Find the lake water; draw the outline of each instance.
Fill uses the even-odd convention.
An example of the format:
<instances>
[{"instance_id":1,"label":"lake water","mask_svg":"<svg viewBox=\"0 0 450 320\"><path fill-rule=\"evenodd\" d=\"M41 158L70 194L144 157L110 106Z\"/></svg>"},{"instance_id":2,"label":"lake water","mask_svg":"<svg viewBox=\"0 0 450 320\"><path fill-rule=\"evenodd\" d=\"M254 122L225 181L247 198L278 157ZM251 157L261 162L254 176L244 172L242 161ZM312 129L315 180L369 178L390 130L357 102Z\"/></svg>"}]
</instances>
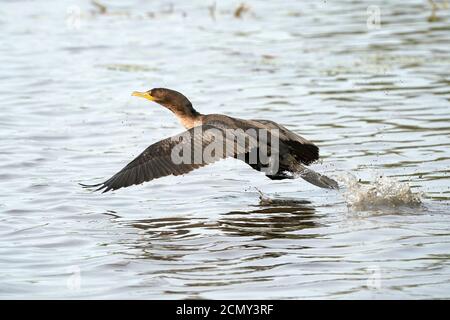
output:
<instances>
[{"instance_id":1,"label":"lake water","mask_svg":"<svg viewBox=\"0 0 450 320\"><path fill-rule=\"evenodd\" d=\"M398 298L450 298L450 9L441 1L435 16L430 19L431 7L428 1L371 1L369 9L366 1L250 2L237 13L240 2L174 1L172 5L159 1L105 1L106 11L89 1L17 1L0 3L0 138L0 298L123 298L127 299L268 298L294 299L305 298L361 299ZM301 180L272 181L236 160L224 160L181 177L169 177L103 195L83 189L77 183L98 183L111 176L151 143L180 132L182 128L168 111L148 101L129 96L133 90L146 90L154 87L170 87L186 94L201 113L221 113L244 118L266 118L279 122L320 145L323 161L311 167L337 179L347 187L340 192L319 189Z\"/></svg>"}]
</instances>

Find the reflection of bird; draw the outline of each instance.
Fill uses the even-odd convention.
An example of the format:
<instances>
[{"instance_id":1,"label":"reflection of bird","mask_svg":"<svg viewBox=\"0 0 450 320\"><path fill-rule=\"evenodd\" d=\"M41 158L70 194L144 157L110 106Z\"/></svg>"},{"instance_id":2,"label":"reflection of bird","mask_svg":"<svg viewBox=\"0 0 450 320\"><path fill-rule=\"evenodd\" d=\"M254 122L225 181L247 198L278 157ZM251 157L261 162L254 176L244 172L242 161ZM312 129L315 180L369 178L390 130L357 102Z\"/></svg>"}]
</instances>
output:
<instances>
[{"instance_id":1,"label":"reflection of bird","mask_svg":"<svg viewBox=\"0 0 450 320\"><path fill-rule=\"evenodd\" d=\"M261 194L260 203L256 208L249 211L232 211L221 216L218 225L222 231L229 234L254 237L257 236L266 239L275 239L288 238L292 239L307 238L314 238L318 235L311 232L303 233L297 232L301 230L315 228L321 225L317 221L318 217L315 213L315 209L308 200L269 198Z\"/></svg>"},{"instance_id":2,"label":"reflection of bird","mask_svg":"<svg viewBox=\"0 0 450 320\"><path fill-rule=\"evenodd\" d=\"M153 101L165 107L173 112L187 130L182 134L162 140L151 145L142 153L120 171L105 182L95 185L82 185L86 187L96 187L104 192L138 184L165 176L185 174L195 169L209 164L226 157L233 157L244 161L256 170L266 172L266 176L273 180L293 178L297 174L308 182L323 188L338 188L338 184L333 180L317 173L303 166L318 160L320 151L316 145L275 122L267 120L244 120L218 114L203 115L196 111L189 100L182 94L173 90L162 88L157 88L144 92L134 92L133 95ZM220 148L211 153L209 157L194 159L196 150L206 151L213 144L224 147L224 152L218 152ZM267 156L278 155L275 161L279 167L269 173L266 168L269 162L261 157L262 149L267 150ZM189 153L191 161L173 161L174 149L181 147ZM261 135L258 131L265 130L266 135ZM274 138L278 143L278 147L274 142ZM230 130L233 134L229 135Z\"/></svg>"}]
</instances>

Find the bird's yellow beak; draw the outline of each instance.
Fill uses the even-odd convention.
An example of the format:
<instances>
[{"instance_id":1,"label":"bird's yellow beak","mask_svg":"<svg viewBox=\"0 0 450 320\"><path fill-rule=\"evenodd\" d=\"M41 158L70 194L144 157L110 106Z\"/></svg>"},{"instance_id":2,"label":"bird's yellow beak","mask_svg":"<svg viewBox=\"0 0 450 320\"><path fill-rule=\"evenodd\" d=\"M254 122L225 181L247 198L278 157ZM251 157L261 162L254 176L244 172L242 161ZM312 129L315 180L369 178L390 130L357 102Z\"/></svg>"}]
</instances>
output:
<instances>
[{"instance_id":1,"label":"bird's yellow beak","mask_svg":"<svg viewBox=\"0 0 450 320\"><path fill-rule=\"evenodd\" d=\"M132 97L133 96L141 97L147 99L151 101L155 101L155 98L154 97L149 94L151 93L145 92L139 92L135 91L132 93Z\"/></svg>"}]
</instances>

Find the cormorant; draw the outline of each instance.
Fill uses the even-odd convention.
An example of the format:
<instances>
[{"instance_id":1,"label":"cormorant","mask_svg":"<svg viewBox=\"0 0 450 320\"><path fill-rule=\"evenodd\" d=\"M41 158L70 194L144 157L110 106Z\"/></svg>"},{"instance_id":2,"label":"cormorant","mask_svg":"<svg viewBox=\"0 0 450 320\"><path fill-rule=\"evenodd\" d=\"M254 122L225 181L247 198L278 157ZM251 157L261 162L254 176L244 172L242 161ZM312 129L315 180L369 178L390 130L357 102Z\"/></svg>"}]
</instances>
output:
<instances>
[{"instance_id":1,"label":"cormorant","mask_svg":"<svg viewBox=\"0 0 450 320\"><path fill-rule=\"evenodd\" d=\"M311 183L322 188L338 189L337 182L304 166L310 164L319 159L319 148L311 142L273 121L267 120L247 120L235 118L220 114L202 114L196 111L189 100L182 94L174 90L163 88L155 88L145 92L133 92L132 95L144 98L157 103L172 111L181 123L188 130L179 135L161 140L151 145L121 170L103 183L92 185L82 185L86 187L97 187L104 192L138 184L165 176L174 175L181 175L224 158L233 157L244 161L256 170L265 172L267 177L274 180L294 178L298 176ZM202 156L202 152L211 147L214 141L216 149L207 156ZM187 156L188 161L181 161L173 156L181 153L183 149L183 156ZM194 150L200 150L200 158L195 159ZM261 151L265 151L268 156L263 162ZM266 160L273 155L272 160Z\"/></svg>"}]
</instances>

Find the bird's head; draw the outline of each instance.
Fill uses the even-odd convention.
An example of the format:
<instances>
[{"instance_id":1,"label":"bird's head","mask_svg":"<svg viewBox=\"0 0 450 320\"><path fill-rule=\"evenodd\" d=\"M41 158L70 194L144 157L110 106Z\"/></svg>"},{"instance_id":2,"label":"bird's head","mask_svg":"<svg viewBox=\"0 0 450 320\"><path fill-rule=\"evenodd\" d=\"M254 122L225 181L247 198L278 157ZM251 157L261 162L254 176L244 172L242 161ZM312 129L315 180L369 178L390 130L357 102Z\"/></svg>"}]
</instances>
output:
<instances>
[{"instance_id":1,"label":"bird's head","mask_svg":"<svg viewBox=\"0 0 450 320\"><path fill-rule=\"evenodd\" d=\"M174 90L163 88L154 88L145 92L133 92L132 95L144 98L148 100L153 101L165 107L170 110L176 114L195 114L196 112L193 108L191 102L182 94Z\"/></svg>"}]
</instances>

